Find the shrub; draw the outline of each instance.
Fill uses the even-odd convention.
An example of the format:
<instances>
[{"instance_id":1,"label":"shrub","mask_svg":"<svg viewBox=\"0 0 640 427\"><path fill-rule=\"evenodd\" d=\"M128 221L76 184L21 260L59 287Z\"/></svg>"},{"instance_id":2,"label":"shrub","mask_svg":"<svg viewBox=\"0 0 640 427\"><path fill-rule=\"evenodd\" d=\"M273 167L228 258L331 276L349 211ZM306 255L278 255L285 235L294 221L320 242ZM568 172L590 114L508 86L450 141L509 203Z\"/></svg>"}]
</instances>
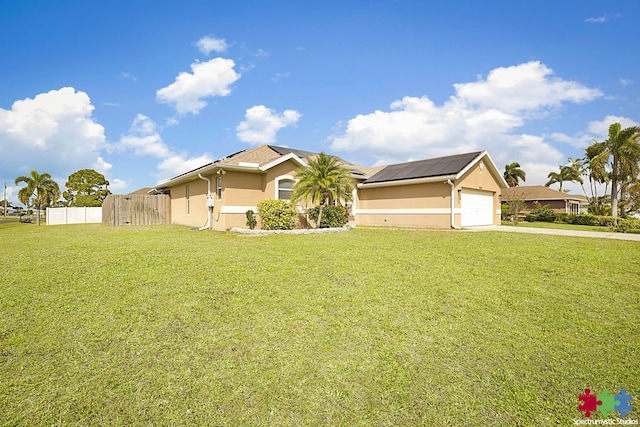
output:
<instances>
[{"instance_id":1,"label":"shrub","mask_svg":"<svg viewBox=\"0 0 640 427\"><path fill-rule=\"evenodd\" d=\"M613 231L618 232L640 234L640 220L631 218L619 218L617 226L612 226L610 229Z\"/></svg>"},{"instance_id":2,"label":"shrub","mask_svg":"<svg viewBox=\"0 0 640 427\"><path fill-rule=\"evenodd\" d=\"M246 213L246 224L249 229L253 230L257 224L257 221L255 217L254 212L253 210L247 210Z\"/></svg>"},{"instance_id":3,"label":"shrub","mask_svg":"<svg viewBox=\"0 0 640 427\"><path fill-rule=\"evenodd\" d=\"M288 201L282 200L264 200L258 203L257 208L261 221L263 230L290 230L295 228L298 218L298 213L296 207Z\"/></svg>"},{"instance_id":4,"label":"shrub","mask_svg":"<svg viewBox=\"0 0 640 427\"><path fill-rule=\"evenodd\" d=\"M556 219L556 213L552 210L550 206L546 205L542 206L538 204L535 208L530 211L526 216L526 220L530 222L554 222Z\"/></svg>"},{"instance_id":5,"label":"shrub","mask_svg":"<svg viewBox=\"0 0 640 427\"><path fill-rule=\"evenodd\" d=\"M333 228L342 227L348 223L348 209L343 206L324 206L321 221L319 228ZM315 207L307 210L307 214L312 221L317 222L319 211L319 207Z\"/></svg>"},{"instance_id":6,"label":"shrub","mask_svg":"<svg viewBox=\"0 0 640 427\"><path fill-rule=\"evenodd\" d=\"M581 215L577 215L575 216L573 224L581 225L594 226L598 226L600 223L598 217L592 214L585 214Z\"/></svg>"},{"instance_id":7,"label":"shrub","mask_svg":"<svg viewBox=\"0 0 640 427\"><path fill-rule=\"evenodd\" d=\"M566 213L562 212L563 213L556 213L556 222L561 223L563 223L572 224L575 218L575 214Z\"/></svg>"},{"instance_id":8,"label":"shrub","mask_svg":"<svg viewBox=\"0 0 640 427\"><path fill-rule=\"evenodd\" d=\"M610 227L614 225L614 221L612 216L598 216L599 225L602 226L606 226Z\"/></svg>"}]
</instances>

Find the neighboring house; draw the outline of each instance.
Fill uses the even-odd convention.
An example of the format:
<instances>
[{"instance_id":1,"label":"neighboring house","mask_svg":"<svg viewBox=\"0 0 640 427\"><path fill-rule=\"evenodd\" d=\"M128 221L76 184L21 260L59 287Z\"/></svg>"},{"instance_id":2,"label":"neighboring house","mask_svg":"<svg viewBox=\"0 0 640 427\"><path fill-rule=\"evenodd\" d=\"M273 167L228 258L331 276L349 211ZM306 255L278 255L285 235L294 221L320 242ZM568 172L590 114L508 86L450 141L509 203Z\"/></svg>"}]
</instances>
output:
<instances>
[{"instance_id":1,"label":"neighboring house","mask_svg":"<svg viewBox=\"0 0 640 427\"><path fill-rule=\"evenodd\" d=\"M514 198L524 199L525 205L523 212L531 211L538 204L542 206L549 206L554 212L559 213L581 214L587 212L589 204L588 200L585 196L579 195L573 195L562 192L543 186L518 186L506 188L502 192L502 201L510 200Z\"/></svg>"},{"instance_id":2,"label":"neighboring house","mask_svg":"<svg viewBox=\"0 0 640 427\"><path fill-rule=\"evenodd\" d=\"M357 186L354 192L353 202L349 204L351 211L351 222L355 225L378 225L439 228L496 224L500 223L500 191L508 186L486 151L465 154L371 168L358 165L341 159L342 165L350 169ZM295 172L298 167L307 165L306 161L318 153L270 145L263 145L233 154L173 178L154 188L157 192L170 194L171 200L171 222L190 226L223 230L235 227L245 227L247 210L257 211L256 205L263 199L290 199L295 180Z\"/></svg>"}]
</instances>

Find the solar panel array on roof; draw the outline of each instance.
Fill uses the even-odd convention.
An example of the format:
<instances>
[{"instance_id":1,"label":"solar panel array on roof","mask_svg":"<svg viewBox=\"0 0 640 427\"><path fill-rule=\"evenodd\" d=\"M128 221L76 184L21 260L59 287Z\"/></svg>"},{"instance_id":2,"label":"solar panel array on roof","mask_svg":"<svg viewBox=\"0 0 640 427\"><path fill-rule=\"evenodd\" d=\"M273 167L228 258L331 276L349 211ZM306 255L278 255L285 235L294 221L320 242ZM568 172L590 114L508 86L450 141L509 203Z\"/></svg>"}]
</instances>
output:
<instances>
[{"instance_id":1,"label":"solar panel array on roof","mask_svg":"<svg viewBox=\"0 0 640 427\"><path fill-rule=\"evenodd\" d=\"M299 157L299 158L303 158L311 156L318 154L316 153L310 152L302 150L293 149L286 147L284 147L269 145L269 149L270 148L279 154L284 156L285 155L292 153Z\"/></svg>"},{"instance_id":2,"label":"solar panel array on roof","mask_svg":"<svg viewBox=\"0 0 640 427\"><path fill-rule=\"evenodd\" d=\"M397 164L387 166L379 172L375 174L363 183L383 182L412 179L442 176L455 175L463 169L482 152L473 152L464 154L435 158Z\"/></svg>"}]
</instances>

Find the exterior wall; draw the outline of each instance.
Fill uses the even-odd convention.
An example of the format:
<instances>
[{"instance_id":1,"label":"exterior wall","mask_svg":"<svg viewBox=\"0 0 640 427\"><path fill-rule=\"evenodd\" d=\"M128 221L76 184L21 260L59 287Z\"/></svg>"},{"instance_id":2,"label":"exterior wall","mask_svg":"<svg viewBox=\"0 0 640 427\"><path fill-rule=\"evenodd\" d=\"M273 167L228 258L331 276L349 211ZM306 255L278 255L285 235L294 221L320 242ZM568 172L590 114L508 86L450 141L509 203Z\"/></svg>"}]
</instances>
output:
<instances>
[{"instance_id":1,"label":"exterior wall","mask_svg":"<svg viewBox=\"0 0 640 427\"><path fill-rule=\"evenodd\" d=\"M456 194L459 194L458 190L468 189L484 191L493 193L493 225L501 225L501 205L500 196L501 192L500 181L500 177L494 176L486 165L481 161L477 163L459 179L456 182ZM456 208L460 208L460 196L456 196ZM459 218L456 218L456 225L460 225ZM479 167L482 163L484 167Z\"/></svg>"},{"instance_id":2,"label":"exterior wall","mask_svg":"<svg viewBox=\"0 0 640 427\"><path fill-rule=\"evenodd\" d=\"M567 211L566 202L563 200L544 200L539 202L540 206L549 206L554 212L559 213L563 213ZM526 211L530 211L536 207L537 201L525 201L525 205L524 210Z\"/></svg>"},{"instance_id":3,"label":"exterior wall","mask_svg":"<svg viewBox=\"0 0 640 427\"><path fill-rule=\"evenodd\" d=\"M200 179L196 179L186 183L175 186L170 189L171 201L171 218L173 223L195 227L201 227L205 225L207 220L206 198L207 190L207 182ZM189 198L188 202L189 208L187 206L186 187L189 186Z\"/></svg>"},{"instance_id":4,"label":"exterior wall","mask_svg":"<svg viewBox=\"0 0 640 427\"><path fill-rule=\"evenodd\" d=\"M451 187L443 182L432 183L363 188L358 189L355 204L355 221L357 225L368 226L393 226L427 228L448 228L450 224L450 197Z\"/></svg>"},{"instance_id":5,"label":"exterior wall","mask_svg":"<svg viewBox=\"0 0 640 427\"><path fill-rule=\"evenodd\" d=\"M214 197L214 208L213 208L210 228L218 230L224 230L236 227L246 227L246 211L250 209L256 211L257 204L262 200L273 199L277 198L276 180L281 177L293 177L298 164L292 161L287 161L269 169L266 173L255 172L245 172L228 170L221 174L204 175L211 180L211 191ZM207 181L200 179L196 179L187 183L189 187L189 214L187 214L186 193L186 184L171 187L172 211L172 222L193 227L202 227L207 223L208 209L206 205ZM217 177L222 177L222 197L218 200L217 193Z\"/></svg>"},{"instance_id":6,"label":"exterior wall","mask_svg":"<svg viewBox=\"0 0 640 427\"><path fill-rule=\"evenodd\" d=\"M443 180L438 182L382 187L367 187L358 189L355 205L355 224L360 225L391 226L427 228L451 228L451 186ZM479 168L480 162L472 167L468 172L455 182L454 193L454 225L461 226L461 201L460 192L465 189L479 190L493 193L493 224L500 224L500 181L489 170L486 166Z\"/></svg>"}]
</instances>

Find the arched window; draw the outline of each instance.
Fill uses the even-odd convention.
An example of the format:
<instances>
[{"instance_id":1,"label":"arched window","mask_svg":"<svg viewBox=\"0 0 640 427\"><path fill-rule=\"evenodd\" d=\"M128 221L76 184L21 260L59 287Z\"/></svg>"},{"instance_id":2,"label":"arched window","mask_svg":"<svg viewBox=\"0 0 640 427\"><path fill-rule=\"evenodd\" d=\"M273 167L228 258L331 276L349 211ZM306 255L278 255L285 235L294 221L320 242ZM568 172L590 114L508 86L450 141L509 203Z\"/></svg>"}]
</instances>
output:
<instances>
[{"instance_id":1,"label":"arched window","mask_svg":"<svg viewBox=\"0 0 640 427\"><path fill-rule=\"evenodd\" d=\"M278 199L285 200L291 200L292 190L295 184L295 180L286 178L285 179L281 179L277 181L277 195Z\"/></svg>"}]
</instances>

